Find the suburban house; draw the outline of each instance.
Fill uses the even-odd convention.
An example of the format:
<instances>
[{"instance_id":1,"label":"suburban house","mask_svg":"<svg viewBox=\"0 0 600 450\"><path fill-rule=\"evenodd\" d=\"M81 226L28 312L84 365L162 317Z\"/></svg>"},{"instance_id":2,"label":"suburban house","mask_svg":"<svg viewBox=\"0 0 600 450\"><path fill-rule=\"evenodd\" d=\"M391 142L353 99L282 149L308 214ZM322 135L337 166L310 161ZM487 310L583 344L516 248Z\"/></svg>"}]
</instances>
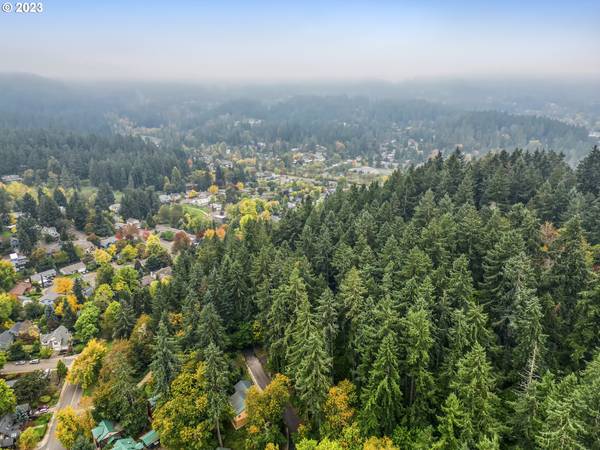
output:
<instances>
[{"instance_id":1,"label":"suburban house","mask_svg":"<svg viewBox=\"0 0 600 450\"><path fill-rule=\"evenodd\" d=\"M121 206L121 204L119 203L116 203L109 205L108 209L112 212L116 214L118 214L120 210Z\"/></svg>"},{"instance_id":2,"label":"suburban house","mask_svg":"<svg viewBox=\"0 0 600 450\"><path fill-rule=\"evenodd\" d=\"M72 242L77 247L81 248L84 252L88 254L92 252L96 249L95 245L91 242L85 239L79 239Z\"/></svg>"},{"instance_id":3,"label":"suburban house","mask_svg":"<svg viewBox=\"0 0 600 450\"><path fill-rule=\"evenodd\" d=\"M121 431L116 428L114 423L110 421L106 420L102 420L96 427L92 429L92 435L94 443L99 449L112 444L120 437Z\"/></svg>"},{"instance_id":4,"label":"suburban house","mask_svg":"<svg viewBox=\"0 0 600 450\"><path fill-rule=\"evenodd\" d=\"M10 261L14 267L16 271L19 271L25 267L29 261L27 257L23 255L19 255L18 253L11 253L10 256Z\"/></svg>"},{"instance_id":5,"label":"suburban house","mask_svg":"<svg viewBox=\"0 0 600 450\"><path fill-rule=\"evenodd\" d=\"M156 431L151 430L139 438L139 442L131 437L121 437L122 432L119 427L112 422L107 420L102 420L96 427L92 429L92 434L95 446L98 450L109 446L113 450L142 450L154 448L159 445L159 436Z\"/></svg>"},{"instance_id":6,"label":"suburban house","mask_svg":"<svg viewBox=\"0 0 600 450\"><path fill-rule=\"evenodd\" d=\"M1 180L2 182L7 184L13 182L19 182L23 180L21 176L15 174L11 174L9 175L5 175L1 177Z\"/></svg>"},{"instance_id":7,"label":"suburban house","mask_svg":"<svg viewBox=\"0 0 600 450\"><path fill-rule=\"evenodd\" d=\"M67 276L68 275L72 275L77 273L82 274L86 272L86 267L84 263L82 262L76 262L78 263L71 264L60 269L60 273L63 275Z\"/></svg>"},{"instance_id":8,"label":"suburban house","mask_svg":"<svg viewBox=\"0 0 600 450\"><path fill-rule=\"evenodd\" d=\"M51 284L53 279L58 275L55 269L50 269L45 271L35 274L30 277L30 282L39 284L43 287L47 287Z\"/></svg>"},{"instance_id":9,"label":"suburban house","mask_svg":"<svg viewBox=\"0 0 600 450\"><path fill-rule=\"evenodd\" d=\"M140 437L139 441L136 442L133 438L129 437L122 438L116 441L113 446L111 450L141 450L153 448L157 447L159 443L159 437L157 431L152 430Z\"/></svg>"},{"instance_id":10,"label":"suburban house","mask_svg":"<svg viewBox=\"0 0 600 450\"><path fill-rule=\"evenodd\" d=\"M114 444L111 450L134 450L143 449L143 445L137 443L133 438L129 437L125 437L117 440Z\"/></svg>"},{"instance_id":11,"label":"suburban house","mask_svg":"<svg viewBox=\"0 0 600 450\"><path fill-rule=\"evenodd\" d=\"M31 344L39 338L39 328L31 321L16 322L10 329L0 333L0 350L6 351L14 342L17 338Z\"/></svg>"},{"instance_id":12,"label":"suburban house","mask_svg":"<svg viewBox=\"0 0 600 450\"><path fill-rule=\"evenodd\" d=\"M99 243L101 248L105 248L105 249L109 247L117 242L117 238L115 236L111 236L100 240L100 242Z\"/></svg>"},{"instance_id":13,"label":"suburban house","mask_svg":"<svg viewBox=\"0 0 600 450\"><path fill-rule=\"evenodd\" d=\"M160 269L155 272L151 273L152 278L162 281L165 277L170 276L172 276L172 268L169 266Z\"/></svg>"},{"instance_id":14,"label":"suburban house","mask_svg":"<svg viewBox=\"0 0 600 450\"><path fill-rule=\"evenodd\" d=\"M247 423L246 403L247 391L252 385L251 381L241 380L234 386L235 390L234 394L229 397L229 402L233 409L235 414L234 418L232 420L232 424L235 430L242 428Z\"/></svg>"},{"instance_id":15,"label":"suburban house","mask_svg":"<svg viewBox=\"0 0 600 450\"><path fill-rule=\"evenodd\" d=\"M5 351L9 349L9 348L13 343L15 339L15 336L9 331L11 330L7 330L1 333L0 334L0 350Z\"/></svg>"},{"instance_id":16,"label":"suburban house","mask_svg":"<svg viewBox=\"0 0 600 450\"><path fill-rule=\"evenodd\" d=\"M40 339L42 345L51 348L55 352L59 353L68 351L70 349L72 341L72 335L68 329L65 326L61 325L50 333L46 334L42 334Z\"/></svg>"},{"instance_id":17,"label":"suburban house","mask_svg":"<svg viewBox=\"0 0 600 450\"><path fill-rule=\"evenodd\" d=\"M142 226L140 220L133 218L129 218L126 220L126 224L129 225L134 225L138 227Z\"/></svg>"},{"instance_id":18,"label":"suburban house","mask_svg":"<svg viewBox=\"0 0 600 450\"><path fill-rule=\"evenodd\" d=\"M52 290L49 290L41 296L39 300L39 303L44 306L49 306L54 307L55 302L60 296L60 295Z\"/></svg>"},{"instance_id":19,"label":"suburban house","mask_svg":"<svg viewBox=\"0 0 600 450\"><path fill-rule=\"evenodd\" d=\"M21 424L18 419L21 417L29 418L30 408L28 404L16 405L15 412L6 414L0 418L0 448L12 448L16 443L18 438L21 433Z\"/></svg>"},{"instance_id":20,"label":"suburban house","mask_svg":"<svg viewBox=\"0 0 600 450\"><path fill-rule=\"evenodd\" d=\"M43 227L42 226L41 231L42 236L47 237L53 240L58 240L60 237L60 235L55 227Z\"/></svg>"},{"instance_id":21,"label":"suburban house","mask_svg":"<svg viewBox=\"0 0 600 450\"><path fill-rule=\"evenodd\" d=\"M39 337L40 334L37 325L31 321L27 320L20 322L16 322L8 331L14 335L14 337L29 343L36 341Z\"/></svg>"},{"instance_id":22,"label":"suburban house","mask_svg":"<svg viewBox=\"0 0 600 450\"><path fill-rule=\"evenodd\" d=\"M8 292L12 295L17 297L21 297L22 296L30 290L31 290L32 286L30 282L24 281L22 281L18 283Z\"/></svg>"},{"instance_id":23,"label":"suburban house","mask_svg":"<svg viewBox=\"0 0 600 450\"><path fill-rule=\"evenodd\" d=\"M154 430L150 430L150 431L140 437L140 441L143 445L143 448L146 449L158 447L159 443L159 437L158 433Z\"/></svg>"}]
</instances>

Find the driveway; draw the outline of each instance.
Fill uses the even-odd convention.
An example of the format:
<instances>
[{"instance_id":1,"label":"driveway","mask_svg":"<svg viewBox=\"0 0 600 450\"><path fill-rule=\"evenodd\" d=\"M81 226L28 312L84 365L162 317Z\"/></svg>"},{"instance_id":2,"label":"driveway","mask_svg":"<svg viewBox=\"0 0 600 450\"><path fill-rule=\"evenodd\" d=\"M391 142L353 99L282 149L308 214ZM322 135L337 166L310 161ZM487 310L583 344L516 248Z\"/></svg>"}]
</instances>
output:
<instances>
[{"instance_id":1,"label":"driveway","mask_svg":"<svg viewBox=\"0 0 600 450\"><path fill-rule=\"evenodd\" d=\"M261 362L252 351L246 350L244 353L245 361L252 379L255 384L259 387L261 391L270 383L271 379L265 372ZM295 410L291 405L287 405L284 412L283 419L290 432L297 432L301 422Z\"/></svg>"},{"instance_id":2,"label":"driveway","mask_svg":"<svg viewBox=\"0 0 600 450\"><path fill-rule=\"evenodd\" d=\"M270 377L266 374L260 361L254 354L252 351L246 350L244 353L245 360L251 376L255 384L259 387L262 392L270 382Z\"/></svg>"},{"instance_id":3,"label":"driveway","mask_svg":"<svg viewBox=\"0 0 600 450\"><path fill-rule=\"evenodd\" d=\"M0 370L0 374L13 374L33 372L32 371L49 369L54 370L59 360L63 361L67 367L69 367L77 355L71 355L73 356L54 357L47 359L40 359L40 364L29 364L29 362L23 365L18 365L13 362L7 362L4 367Z\"/></svg>"}]
</instances>

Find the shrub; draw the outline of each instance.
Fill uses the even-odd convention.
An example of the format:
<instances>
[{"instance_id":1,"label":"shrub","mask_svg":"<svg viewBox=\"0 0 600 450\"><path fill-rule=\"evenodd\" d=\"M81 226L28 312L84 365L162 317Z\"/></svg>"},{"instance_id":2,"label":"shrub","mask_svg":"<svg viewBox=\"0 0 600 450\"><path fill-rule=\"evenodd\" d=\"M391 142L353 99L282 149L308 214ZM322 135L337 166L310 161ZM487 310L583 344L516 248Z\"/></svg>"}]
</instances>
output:
<instances>
[{"instance_id":1,"label":"shrub","mask_svg":"<svg viewBox=\"0 0 600 450\"><path fill-rule=\"evenodd\" d=\"M163 240L170 241L174 240L175 234L173 231L168 230L163 232L162 232L160 236Z\"/></svg>"},{"instance_id":2,"label":"shrub","mask_svg":"<svg viewBox=\"0 0 600 450\"><path fill-rule=\"evenodd\" d=\"M44 346L42 346L39 352L39 354L40 358L45 359L47 359L51 357L53 353L52 349L48 347Z\"/></svg>"},{"instance_id":3,"label":"shrub","mask_svg":"<svg viewBox=\"0 0 600 450\"><path fill-rule=\"evenodd\" d=\"M50 402L52 398L48 395L44 395L39 398L39 403L44 404L46 404Z\"/></svg>"}]
</instances>

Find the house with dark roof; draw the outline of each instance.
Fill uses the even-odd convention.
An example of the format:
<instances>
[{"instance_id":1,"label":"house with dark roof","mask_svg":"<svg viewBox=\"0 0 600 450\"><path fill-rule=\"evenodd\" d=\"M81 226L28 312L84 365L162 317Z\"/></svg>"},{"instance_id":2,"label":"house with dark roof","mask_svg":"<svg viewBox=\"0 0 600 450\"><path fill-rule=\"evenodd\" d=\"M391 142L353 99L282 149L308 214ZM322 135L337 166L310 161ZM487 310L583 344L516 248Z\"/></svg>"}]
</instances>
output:
<instances>
[{"instance_id":1,"label":"house with dark roof","mask_svg":"<svg viewBox=\"0 0 600 450\"><path fill-rule=\"evenodd\" d=\"M234 418L232 420L232 424L235 430L242 428L247 423L246 401L248 389L252 386L252 382L245 380L241 380L234 386L235 392L229 397L229 402L233 409L235 414Z\"/></svg>"},{"instance_id":2,"label":"house with dark roof","mask_svg":"<svg viewBox=\"0 0 600 450\"><path fill-rule=\"evenodd\" d=\"M30 343L39 339L39 330L36 324L29 320L24 321L16 322L8 331L14 335L14 337Z\"/></svg>"},{"instance_id":3,"label":"house with dark roof","mask_svg":"<svg viewBox=\"0 0 600 450\"><path fill-rule=\"evenodd\" d=\"M29 416L30 408L28 404L21 404L16 406L14 413L8 413L0 418L0 448L9 448L15 445L21 432L22 418L27 420Z\"/></svg>"},{"instance_id":4,"label":"house with dark roof","mask_svg":"<svg viewBox=\"0 0 600 450\"><path fill-rule=\"evenodd\" d=\"M27 257L18 253L19 252L17 252L9 254L10 261L14 267L16 271L20 271L22 269L27 265L29 261Z\"/></svg>"},{"instance_id":5,"label":"house with dark roof","mask_svg":"<svg viewBox=\"0 0 600 450\"><path fill-rule=\"evenodd\" d=\"M6 351L13 343L15 339L15 338L14 334L9 331L11 330L6 330L0 334L0 350Z\"/></svg>"},{"instance_id":6,"label":"house with dark roof","mask_svg":"<svg viewBox=\"0 0 600 450\"><path fill-rule=\"evenodd\" d=\"M99 243L100 247L105 249L109 247L117 242L117 238L115 236L111 236L100 240Z\"/></svg>"},{"instance_id":7,"label":"house with dark roof","mask_svg":"<svg viewBox=\"0 0 600 450\"><path fill-rule=\"evenodd\" d=\"M82 274L86 272L86 267L84 263L82 262L76 262L78 263L71 264L60 269L60 273L63 275L67 276L68 275L72 275L78 273Z\"/></svg>"},{"instance_id":8,"label":"house with dark roof","mask_svg":"<svg viewBox=\"0 0 600 450\"><path fill-rule=\"evenodd\" d=\"M52 280L57 276L56 270L52 269L35 274L30 277L30 281L33 283L39 283L42 287L46 287L51 284Z\"/></svg>"}]
</instances>

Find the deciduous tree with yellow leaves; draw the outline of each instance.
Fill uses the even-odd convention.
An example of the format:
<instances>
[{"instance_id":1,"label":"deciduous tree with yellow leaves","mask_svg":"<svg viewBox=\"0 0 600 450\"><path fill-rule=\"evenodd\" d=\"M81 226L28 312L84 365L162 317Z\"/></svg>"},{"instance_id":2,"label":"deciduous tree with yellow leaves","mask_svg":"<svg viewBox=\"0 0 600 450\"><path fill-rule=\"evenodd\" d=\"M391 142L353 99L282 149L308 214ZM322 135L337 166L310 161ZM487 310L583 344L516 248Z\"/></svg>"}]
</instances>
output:
<instances>
[{"instance_id":1,"label":"deciduous tree with yellow leaves","mask_svg":"<svg viewBox=\"0 0 600 450\"><path fill-rule=\"evenodd\" d=\"M81 414L77 414L71 406L68 406L58 412L56 417L57 419L56 436L63 446L68 449L72 448L78 436L85 435L91 438L91 431L94 422L89 412L85 412Z\"/></svg>"},{"instance_id":2,"label":"deciduous tree with yellow leaves","mask_svg":"<svg viewBox=\"0 0 600 450\"><path fill-rule=\"evenodd\" d=\"M88 343L84 349L75 360L68 374L68 382L79 385L84 389L86 389L95 383L102 364L102 360L107 351L106 345L101 341L92 338Z\"/></svg>"}]
</instances>

